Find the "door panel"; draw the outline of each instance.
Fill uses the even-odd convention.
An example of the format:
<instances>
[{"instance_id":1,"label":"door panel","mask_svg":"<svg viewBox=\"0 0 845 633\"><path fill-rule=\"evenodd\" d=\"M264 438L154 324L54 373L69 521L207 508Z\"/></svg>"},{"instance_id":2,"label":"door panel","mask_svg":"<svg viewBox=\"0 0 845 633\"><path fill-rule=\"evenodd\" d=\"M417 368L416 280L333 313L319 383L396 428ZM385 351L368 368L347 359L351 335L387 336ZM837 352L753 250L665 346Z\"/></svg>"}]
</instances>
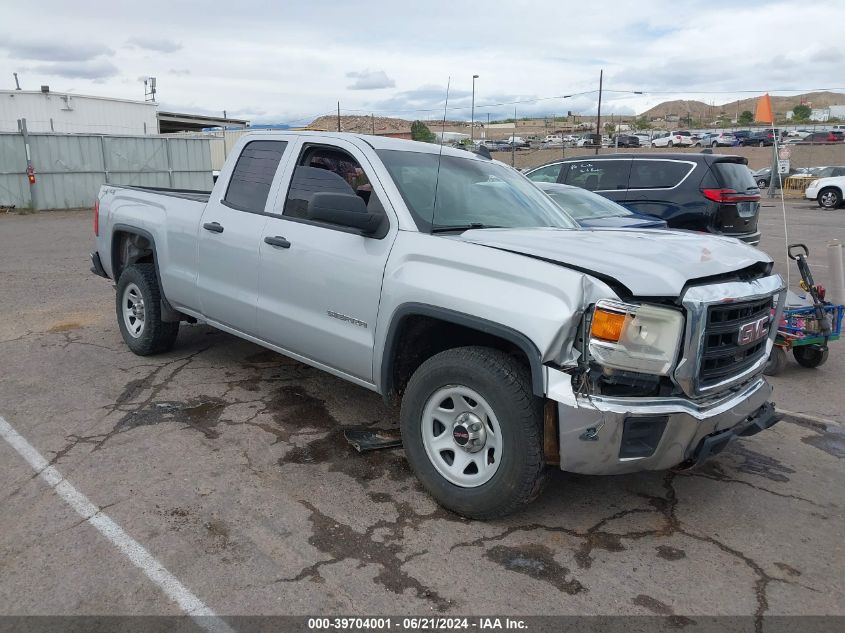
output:
<instances>
[{"instance_id":1,"label":"door panel","mask_svg":"<svg viewBox=\"0 0 845 633\"><path fill-rule=\"evenodd\" d=\"M270 218L264 231L266 237L283 237L290 245L286 248L260 242L261 277L258 316L259 337L278 346L368 381L372 380L372 355L383 273L392 240L386 238L379 240L320 226L279 218Z\"/></svg>"},{"instance_id":2,"label":"door panel","mask_svg":"<svg viewBox=\"0 0 845 633\"><path fill-rule=\"evenodd\" d=\"M256 313L258 298L259 248L267 216L228 208L216 200L209 203L200 223L198 238L198 273L197 284L202 313L206 317L252 335L256 334ZM219 232L206 229L203 225L214 226L215 222L223 231Z\"/></svg>"},{"instance_id":3,"label":"door panel","mask_svg":"<svg viewBox=\"0 0 845 633\"><path fill-rule=\"evenodd\" d=\"M373 346L384 269L395 235L395 216L384 191L365 156L350 142L335 139L331 146L314 144L302 140L296 153L299 157L284 171L283 180L291 184L289 189L279 192L273 215L269 218L260 243L260 281L257 318L259 336L271 344L372 383ZM383 238L367 237L347 228L311 221L308 217L308 203L313 195L322 191L358 195L365 199L369 211L384 213Z\"/></svg>"},{"instance_id":4,"label":"door panel","mask_svg":"<svg viewBox=\"0 0 845 633\"><path fill-rule=\"evenodd\" d=\"M228 177L226 192L222 200L213 197L207 205L198 229L198 262L197 291L203 316L250 335L257 335L257 318L260 244L268 217L265 213L273 186L279 182L275 179L288 143L280 140L254 140L244 145Z\"/></svg>"}]
</instances>

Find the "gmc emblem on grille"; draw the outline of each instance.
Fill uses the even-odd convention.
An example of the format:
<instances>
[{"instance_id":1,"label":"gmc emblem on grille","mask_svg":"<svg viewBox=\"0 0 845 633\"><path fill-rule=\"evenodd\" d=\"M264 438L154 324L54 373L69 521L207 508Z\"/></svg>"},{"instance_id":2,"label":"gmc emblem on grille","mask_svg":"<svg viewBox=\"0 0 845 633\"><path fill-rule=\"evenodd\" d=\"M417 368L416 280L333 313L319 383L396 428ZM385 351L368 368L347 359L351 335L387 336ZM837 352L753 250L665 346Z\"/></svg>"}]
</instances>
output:
<instances>
[{"instance_id":1,"label":"gmc emblem on grille","mask_svg":"<svg viewBox=\"0 0 845 633\"><path fill-rule=\"evenodd\" d=\"M762 338L768 334L770 317L766 316L742 325L739 327L738 341L739 346L749 344Z\"/></svg>"}]
</instances>

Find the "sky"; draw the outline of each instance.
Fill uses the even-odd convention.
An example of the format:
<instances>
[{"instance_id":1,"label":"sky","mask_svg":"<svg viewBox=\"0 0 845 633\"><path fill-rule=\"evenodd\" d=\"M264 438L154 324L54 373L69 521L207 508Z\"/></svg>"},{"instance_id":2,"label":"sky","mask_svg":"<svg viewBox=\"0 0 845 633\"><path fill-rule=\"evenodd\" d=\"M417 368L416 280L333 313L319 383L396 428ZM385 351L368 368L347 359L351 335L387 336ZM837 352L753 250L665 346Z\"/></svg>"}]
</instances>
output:
<instances>
[{"instance_id":1,"label":"sky","mask_svg":"<svg viewBox=\"0 0 845 633\"><path fill-rule=\"evenodd\" d=\"M426 119L442 118L448 84L450 119L470 119L475 74L475 119L573 114L595 114L599 72L604 71L603 113L635 114L668 99L692 99L718 104L762 93L791 94L818 89L845 90L845 37L820 36L823 24L845 24L845 0L758 1L688 0L603 0L599 2L455 1L429 0L425 3L339 0L298 2L151 0L137 2L76 0L72 2L47 0L36 4L4 2L0 24L0 89L14 89L13 71L18 73L23 90L37 90L45 83L54 91L143 100L143 77L156 76L159 106L165 110L246 118L256 123L306 124L319 115L336 113L338 100L342 113Z\"/></svg>"}]
</instances>

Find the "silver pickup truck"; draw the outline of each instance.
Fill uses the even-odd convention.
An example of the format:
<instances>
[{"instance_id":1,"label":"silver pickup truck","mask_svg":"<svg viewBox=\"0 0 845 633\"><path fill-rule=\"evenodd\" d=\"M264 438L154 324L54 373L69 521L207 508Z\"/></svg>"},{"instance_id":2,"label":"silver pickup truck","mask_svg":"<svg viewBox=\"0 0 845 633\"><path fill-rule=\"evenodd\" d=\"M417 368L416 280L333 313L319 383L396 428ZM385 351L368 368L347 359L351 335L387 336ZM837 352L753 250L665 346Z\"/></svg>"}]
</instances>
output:
<instances>
[{"instance_id":1,"label":"silver pickup truck","mask_svg":"<svg viewBox=\"0 0 845 633\"><path fill-rule=\"evenodd\" d=\"M549 465L584 474L614 474L694 465L723 449L734 437L752 435L778 421L763 372L783 305L784 285L766 254L730 238L676 231L584 230L520 173L486 156L409 141L345 133L247 133L233 150L211 193L103 185L95 209L96 250L91 270L116 282L116 318L125 343L138 355L166 352L175 344L180 321L202 321L401 402L401 431L407 459L423 485L440 504L467 517L488 518L509 513L537 496Z\"/></svg>"}]
</instances>

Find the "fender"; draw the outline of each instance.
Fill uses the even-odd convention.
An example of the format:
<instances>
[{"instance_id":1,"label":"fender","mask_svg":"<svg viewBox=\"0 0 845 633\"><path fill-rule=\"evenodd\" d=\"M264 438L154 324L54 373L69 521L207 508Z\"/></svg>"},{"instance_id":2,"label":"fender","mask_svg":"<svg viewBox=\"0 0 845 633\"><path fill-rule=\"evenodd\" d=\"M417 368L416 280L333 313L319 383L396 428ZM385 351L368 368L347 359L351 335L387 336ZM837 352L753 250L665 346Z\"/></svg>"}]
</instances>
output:
<instances>
[{"instance_id":1,"label":"fender","mask_svg":"<svg viewBox=\"0 0 845 633\"><path fill-rule=\"evenodd\" d=\"M394 387L392 376L398 332L403 321L409 316L426 316L472 329L501 338L515 345L524 352L529 361L531 372L532 391L539 397L545 397L545 383L540 351L532 341L523 334L512 328L475 316L423 303L405 303L398 306L393 314L386 337L380 375L380 392L384 395L391 393Z\"/></svg>"},{"instance_id":2,"label":"fender","mask_svg":"<svg viewBox=\"0 0 845 633\"><path fill-rule=\"evenodd\" d=\"M165 322L178 322L183 319L183 315L174 309L165 296L160 273L155 241L153 235L147 230L124 224L119 223L112 226L111 244L110 248L112 265L112 273L117 270L117 262L118 254L115 248L115 233L120 232L134 234L138 235L147 239L150 244L157 281L161 297L161 319ZM113 280L117 283L117 279Z\"/></svg>"}]
</instances>

